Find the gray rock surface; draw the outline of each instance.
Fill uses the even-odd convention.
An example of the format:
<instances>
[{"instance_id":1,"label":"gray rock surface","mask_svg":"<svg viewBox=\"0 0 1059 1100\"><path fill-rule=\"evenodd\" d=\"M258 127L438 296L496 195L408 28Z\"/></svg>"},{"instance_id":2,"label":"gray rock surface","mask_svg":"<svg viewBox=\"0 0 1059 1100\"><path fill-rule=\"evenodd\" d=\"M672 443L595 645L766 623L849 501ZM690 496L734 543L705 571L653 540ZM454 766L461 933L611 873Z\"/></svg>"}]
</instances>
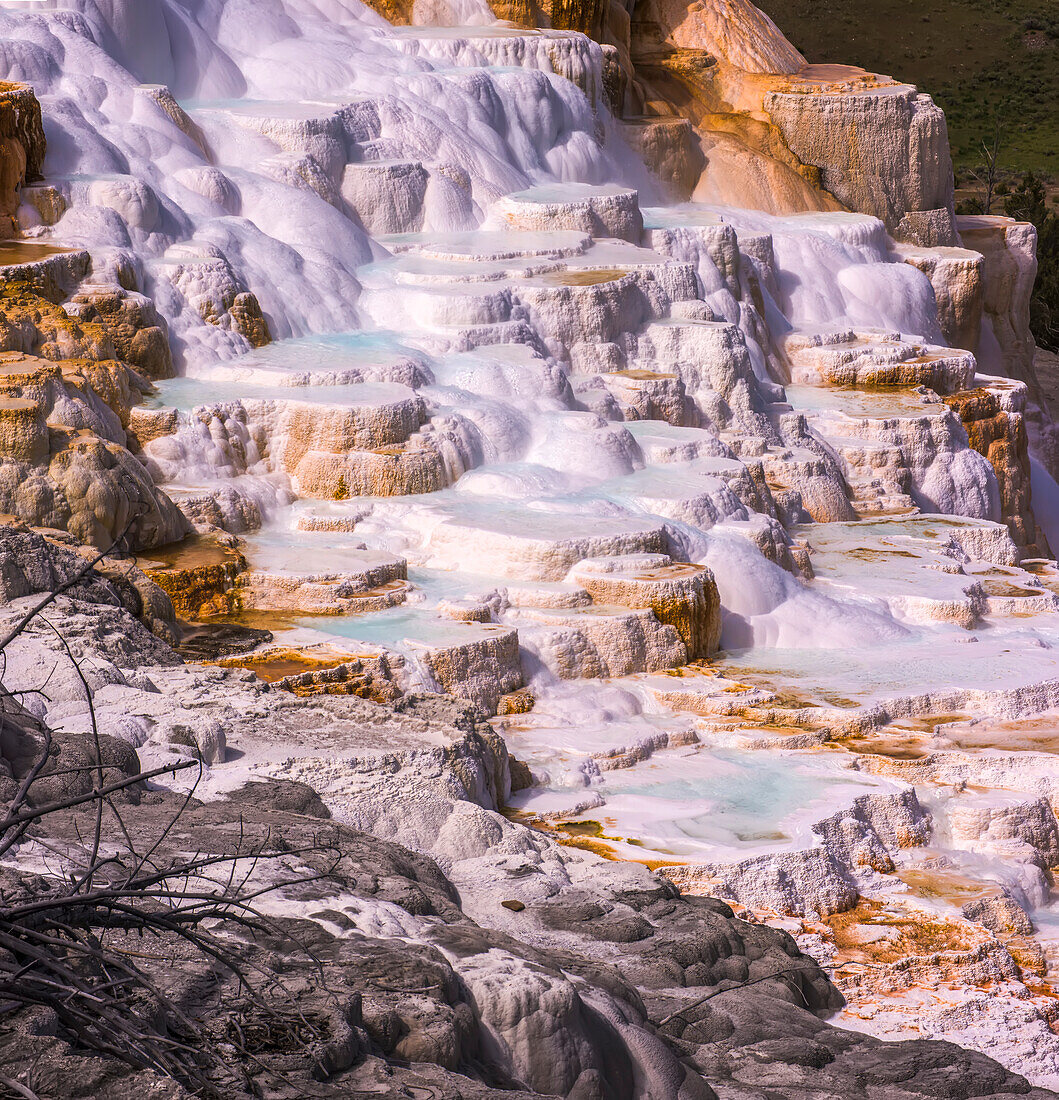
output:
<instances>
[{"instance_id":1,"label":"gray rock surface","mask_svg":"<svg viewBox=\"0 0 1059 1100\"><path fill-rule=\"evenodd\" d=\"M610 890L566 894L518 914L556 937L550 949L468 919L456 889L432 860L393 843L290 808L318 810L310 791L267 782L206 805L167 791L152 791L121 813L134 846L151 843L164 833L159 859L186 852L233 857L260 848L257 876L293 883L259 900L269 926L252 936L229 929L230 950L270 977L264 1000L275 1017L265 1029L261 1005L180 941L156 943L149 973L165 992L195 1014L221 1050L235 1019L262 1070L255 1075L266 1096L287 1096L279 1077L309 1096L418 1095L478 1097L527 1094L579 1097L786 1098L1047 1097L991 1060L941 1042L888 1043L828 1026L819 1016L839 1000L823 973L781 932L737 920L723 902L682 896L662 878L619 871ZM20 1042L0 1042L0 1073L18 1077L30 1061L55 1096L184 1096L170 1084L76 1049L49 1019L24 1013L14 1019ZM73 844L90 829L92 810L53 815L47 826L51 845ZM315 1022L312 1041L290 1042L277 1022L298 1014ZM229 1097L253 1095L228 1086Z\"/></svg>"},{"instance_id":2,"label":"gray rock surface","mask_svg":"<svg viewBox=\"0 0 1059 1100\"><path fill-rule=\"evenodd\" d=\"M943 1042L889 1042L835 1028L824 1020L843 1000L824 972L783 931L737 919L724 901L681 894L674 884L641 864L608 862L556 842L498 813L511 786L507 746L473 706L444 696L408 695L393 710L353 697L296 698L240 670L184 665L132 616L101 580L58 601L48 610L93 688L106 779L162 762L201 761L193 798L184 774L131 791L114 804L123 824L105 835L116 854L130 847L164 863L196 854L217 859L211 882L247 872L262 920L256 931L230 923L216 930L251 974L268 976L253 999L234 977L175 936L163 935L146 951L135 933L110 929L110 945L137 953L153 982L202 1026L220 1057L208 1067L225 1097L501 1096L559 1095L581 1100L897 1100L1051 1095L987 1058ZM85 790L96 774L84 690L51 631L36 622L8 647L4 684L26 700L6 707L0 750L5 794L25 776L51 727L53 757L30 791L41 800ZM0 1017L0 1075L34 1083L41 1097L174 1098L190 1095L168 1080L86 1049L49 1014L36 1008ZM91 837L95 811L89 806L50 814L10 856L0 878L0 926L12 898L43 895ZM913 799L867 801L821 825L843 842L848 857L884 853L924 834L929 820ZM0 612L0 630L53 577L15 555L4 574L15 602ZM249 1077L231 1077L224 1065L254 1067ZM45 699L26 689L51 677Z\"/></svg>"}]
</instances>

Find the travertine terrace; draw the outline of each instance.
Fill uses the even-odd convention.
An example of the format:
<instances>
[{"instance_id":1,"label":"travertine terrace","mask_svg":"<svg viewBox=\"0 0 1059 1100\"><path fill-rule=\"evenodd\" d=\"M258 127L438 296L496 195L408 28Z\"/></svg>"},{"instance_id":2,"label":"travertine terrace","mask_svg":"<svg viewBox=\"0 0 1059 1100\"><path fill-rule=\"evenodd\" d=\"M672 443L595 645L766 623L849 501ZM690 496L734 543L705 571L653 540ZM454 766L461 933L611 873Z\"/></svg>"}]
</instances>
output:
<instances>
[{"instance_id":1,"label":"travertine terrace","mask_svg":"<svg viewBox=\"0 0 1059 1100\"><path fill-rule=\"evenodd\" d=\"M280 917L316 922L356 1003L346 1053L322 1095L565 1095L573 1100L990 1097L1059 1091L1059 926L1052 873L1059 864L1059 444L1035 371L1028 305L1036 269L1034 229L1002 218L956 218L944 116L925 91L842 65L811 66L747 0L609 0L591 5L460 0L0 0L0 624L5 634L32 602L105 550L93 576L61 594L51 615L88 670L83 685L42 623L7 643L2 684L20 704L0 745L4 791L25 779L23 737L50 736L82 753L89 717L125 767L201 762L187 844L220 845L234 819L298 836L328 814L348 862L320 891L271 901ZM0 1037L0 1072L23 1081L25 1050L39 1050L67 1096L191 1095L131 1072L88 1090L64 1037L31 1025L21 1052ZM371 993L347 955L368 945L395 972L431 979ZM42 873L37 837L7 852L3 874ZM158 778L143 819L183 794L180 777Z\"/></svg>"}]
</instances>

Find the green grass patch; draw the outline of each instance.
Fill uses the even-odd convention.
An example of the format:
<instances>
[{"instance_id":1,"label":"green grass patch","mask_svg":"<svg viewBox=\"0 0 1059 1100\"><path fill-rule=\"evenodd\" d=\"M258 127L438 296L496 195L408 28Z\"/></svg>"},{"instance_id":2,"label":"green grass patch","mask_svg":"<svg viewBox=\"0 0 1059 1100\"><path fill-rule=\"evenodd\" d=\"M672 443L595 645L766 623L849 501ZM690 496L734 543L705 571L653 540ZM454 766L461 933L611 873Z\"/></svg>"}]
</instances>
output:
<instances>
[{"instance_id":1,"label":"green grass patch","mask_svg":"<svg viewBox=\"0 0 1059 1100\"><path fill-rule=\"evenodd\" d=\"M809 61L852 64L914 84L932 96L946 112L957 175L981 163L980 142L992 140L995 116L999 113L1002 123L1001 167L1016 177L1029 169L1051 180L1059 179L1059 8L1053 0L757 0Z\"/></svg>"}]
</instances>

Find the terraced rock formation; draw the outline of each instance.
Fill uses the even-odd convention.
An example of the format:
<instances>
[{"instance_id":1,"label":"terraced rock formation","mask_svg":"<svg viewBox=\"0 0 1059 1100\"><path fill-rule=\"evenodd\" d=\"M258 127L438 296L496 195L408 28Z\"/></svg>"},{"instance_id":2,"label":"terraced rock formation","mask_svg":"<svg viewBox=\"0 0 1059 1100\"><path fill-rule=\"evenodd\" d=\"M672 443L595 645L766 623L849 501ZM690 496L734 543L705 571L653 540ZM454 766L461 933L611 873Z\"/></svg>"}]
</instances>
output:
<instances>
[{"instance_id":1,"label":"terraced rock formation","mask_svg":"<svg viewBox=\"0 0 1059 1100\"><path fill-rule=\"evenodd\" d=\"M299 974L298 936L324 954L344 998L319 1095L528 1093L588 1098L1043 1096L1059 1086L1053 872L1059 861L1054 727L1059 709L1059 501L1053 428L1034 370L1027 306L1034 268L1032 231L1004 219L954 220L944 122L925 94L868 73L810 69L759 11L740 1L509 9L422 3L373 11L357 1L0 0L0 79L22 81L2 148L17 238L0 243L0 573L8 625L96 549L111 553L50 611L94 698L43 621L4 646L6 782L16 788L45 729L78 762L93 720L118 768L202 764L182 842L225 856L238 820L292 839L325 827L345 854L317 891L262 894L287 931L257 948L274 971ZM0 1073L24 1083L35 1058L66 1095L182 1090L82 1050L54 1021L34 1019L0 1041ZM215 1025L233 984L189 961L165 978ZM73 813L8 854L3 875L39 874L42 844L69 846L79 824ZM128 821L146 834L188 788L160 774ZM262 1051L308 1095L312 1050L301 1040Z\"/></svg>"}]
</instances>

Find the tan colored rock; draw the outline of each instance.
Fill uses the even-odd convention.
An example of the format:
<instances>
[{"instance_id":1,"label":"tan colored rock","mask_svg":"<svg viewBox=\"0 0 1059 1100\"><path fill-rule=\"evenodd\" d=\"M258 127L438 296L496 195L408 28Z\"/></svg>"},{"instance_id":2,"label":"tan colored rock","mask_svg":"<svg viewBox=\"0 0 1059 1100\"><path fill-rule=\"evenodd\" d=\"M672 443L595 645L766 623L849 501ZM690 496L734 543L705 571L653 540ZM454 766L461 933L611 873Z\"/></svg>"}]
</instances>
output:
<instances>
[{"instance_id":1,"label":"tan colored rock","mask_svg":"<svg viewBox=\"0 0 1059 1100\"><path fill-rule=\"evenodd\" d=\"M185 520L166 495L157 490L145 469L126 449L125 426L132 406L141 400L143 381L131 368L116 359L113 341L99 322L71 316L43 291L61 297L62 276L48 273L50 260L7 269L9 280L0 279L0 379L0 392L17 401L8 409L12 416L30 417L25 401L35 405L46 422L47 441L39 425L34 427L28 419L9 441L7 459L0 463L0 508L30 525L67 531L84 543L105 549L127 532L132 550L159 546L181 539L189 530ZM77 254L61 254L67 275ZM12 272L25 274L26 278L10 278Z\"/></svg>"},{"instance_id":2,"label":"tan colored rock","mask_svg":"<svg viewBox=\"0 0 1059 1100\"><path fill-rule=\"evenodd\" d=\"M626 121L623 126L623 134L630 146L634 149L664 186L672 201L688 201L694 193L707 162L689 119L673 116L661 118L644 118Z\"/></svg>"},{"instance_id":3,"label":"tan colored rock","mask_svg":"<svg viewBox=\"0 0 1059 1100\"><path fill-rule=\"evenodd\" d=\"M405 601L408 592L406 560L375 552L349 550L343 561L341 572L332 567L305 572L296 562L279 561L279 568L251 568L239 576L237 597L242 608L262 611L299 611L314 614L347 614L372 612L399 605Z\"/></svg>"},{"instance_id":4,"label":"tan colored rock","mask_svg":"<svg viewBox=\"0 0 1059 1100\"><path fill-rule=\"evenodd\" d=\"M40 298L44 298L52 306L64 300L90 271L92 261L85 251L29 241L0 242L0 288L4 301L4 314L10 314L19 302L27 303L32 311ZM47 328L50 321L75 333L78 324L67 315L60 316L45 306L41 320ZM9 349L36 351L38 347L11 343L0 327L0 338Z\"/></svg>"},{"instance_id":5,"label":"tan colored rock","mask_svg":"<svg viewBox=\"0 0 1059 1100\"><path fill-rule=\"evenodd\" d=\"M208 156L209 152L206 140L200 128L181 107L169 88L159 84L143 84L135 89L137 96L154 104L187 136Z\"/></svg>"},{"instance_id":6,"label":"tan colored rock","mask_svg":"<svg viewBox=\"0 0 1059 1100\"><path fill-rule=\"evenodd\" d=\"M804 451L785 451L763 456L761 466L767 477L766 489L776 503L777 514L787 526L786 514L796 515L807 513L815 522L839 522L852 519L854 515L843 478L836 476L831 464L812 452Z\"/></svg>"},{"instance_id":7,"label":"tan colored rock","mask_svg":"<svg viewBox=\"0 0 1059 1100\"><path fill-rule=\"evenodd\" d=\"M1030 301L1037 272L1036 253L1036 231L1032 225L997 216L961 216L956 220L960 236L966 249L973 250L983 256L982 279L983 307L1000 349L1003 373L1036 388L1036 379L1033 366L1035 346L1029 328Z\"/></svg>"},{"instance_id":8,"label":"tan colored rock","mask_svg":"<svg viewBox=\"0 0 1059 1100\"><path fill-rule=\"evenodd\" d=\"M142 449L145 445L156 439L173 434L177 431L179 424L179 416L177 410L171 407L150 408L140 405L130 410L127 431L130 443L134 450Z\"/></svg>"},{"instance_id":9,"label":"tan colored rock","mask_svg":"<svg viewBox=\"0 0 1059 1100\"><path fill-rule=\"evenodd\" d=\"M847 912L857 904L859 893L847 870L822 847L748 858L733 865L697 865L666 867L662 871L685 892L729 898L751 907L770 909L775 912L826 917Z\"/></svg>"},{"instance_id":10,"label":"tan colored rock","mask_svg":"<svg viewBox=\"0 0 1059 1100\"><path fill-rule=\"evenodd\" d=\"M1055 424L1047 394L1040 384L1035 364L1035 343L1029 327L1030 307L1037 270L1036 252L1037 234L1032 225L997 216L961 216L956 220L964 246L983 254L983 336L976 350L984 371L991 374L1000 374L1025 382L1030 392L1026 410L1027 430L1031 446L1054 477L1059 475L1059 427Z\"/></svg>"},{"instance_id":11,"label":"tan colored rock","mask_svg":"<svg viewBox=\"0 0 1059 1100\"><path fill-rule=\"evenodd\" d=\"M390 707L401 698L402 692L393 679L395 673L391 666L393 656L384 654L376 658L364 657L342 662L330 667L292 673L274 681L277 687L302 697L322 694L359 697ZM253 664L247 666L261 672Z\"/></svg>"},{"instance_id":12,"label":"tan colored rock","mask_svg":"<svg viewBox=\"0 0 1059 1100\"><path fill-rule=\"evenodd\" d=\"M20 193L21 205L18 212L19 224L22 229L34 228L38 226L54 226L61 218L68 208L67 200L61 190L54 186L41 184L22 187Z\"/></svg>"},{"instance_id":13,"label":"tan colored rock","mask_svg":"<svg viewBox=\"0 0 1059 1100\"><path fill-rule=\"evenodd\" d=\"M785 346L791 365L791 380L797 384L847 386L862 388L925 386L940 394L950 394L966 388L974 378L976 367L975 359L970 353L908 340L896 333L864 331L809 335L794 334L786 339Z\"/></svg>"},{"instance_id":14,"label":"tan colored rock","mask_svg":"<svg viewBox=\"0 0 1059 1100\"><path fill-rule=\"evenodd\" d=\"M838 985L852 1002L868 1003L889 995L906 996L910 991L967 985L987 988L1023 977L1011 952L988 928L960 917L943 914L910 898L885 903L864 899L853 910L827 917L840 958L869 962L864 968L853 965L840 971Z\"/></svg>"},{"instance_id":15,"label":"tan colored rock","mask_svg":"<svg viewBox=\"0 0 1059 1100\"><path fill-rule=\"evenodd\" d=\"M99 547L109 547L127 531L132 550L142 550L168 544L183 537L188 529L187 522L169 498L157 489L145 469L124 447L88 434L52 441L52 454L47 470L47 479L55 488L53 501L39 518L30 519L22 490L16 493L17 508L8 509L34 525L58 527L67 530L81 541ZM42 522L57 513L61 522Z\"/></svg>"},{"instance_id":16,"label":"tan colored rock","mask_svg":"<svg viewBox=\"0 0 1059 1100\"><path fill-rule=\"evenodd\" d=\"M269 420L270 456L276 468L294 471L310 451L344 455L348 452L402 445L419 429L427 417L422 398L401 386L386 387L392 394L387 397L347 407L337 404L323 405L297 402L297 389L292 389L291 402L274 402L275 412L262 411L261 419ZM243 403L252 419L256 419L257 404L249 397Z\"/></svg>"},{"instance_id":17,"label":"tan colored rock","mask_svg":"<svg viewBox=\"0 0 1059 1100\"><path fill-rule=\"evenodd\" d=\"M567 579L583 587L597 604L650 609L661 623L673 626L686 646L688 660L693 661L708 656L717 650L721 629L720 597L712 573L705 566L671 562L656 565L656 559L629 557L588 559L574 566Z\"/></svg>"},{"instance_id":18,"label":"tan colored rock","mask_svg":"<svg viewBox=\"0 0 1059 1100\"><path fill-rule=\"evenodd\" d=\"M57 383L61 384L63 376L62 368L56 363L18 352L1 352L0 357L0 389L6 394L17 393L44 401Z\"/></svg>"},{"instance_id":19,"label":"tan colored rock","mask_svg":"<svg viewBox=\"0 0 1059 1100\"><path fill-rule=\"evenodd\" d=\"M219 250L211 247L197 248L190 245L178 244L169 249L165 257L165 272L174 286L207 323L242 336L254 349L271 343L271 333L256 296L241 281Z\"/></svg>"},{"instance_id":20,"label":"tan colored rock","mask_svg":"<svg viewBox=\"0 0 1059 1100\"><path fill-rule=\"evenodd\" d=\"M981 924L995 933L1012 933L1020 935L1030 935L1034 930L1032 922L1025 910L1012 898L1004 893L978 898L964 904L961 911L966 918Z\"/></svg>"},{"instance_id":21,"label":"tan colored rock","mask_svg":"<svg viewBox=\"0 0 1059 1100\"><path fill-rule=\"evenodd\" d=\"M802 163L818 168L822 187L848 208L879 217L893 234L902 231L912 242L928 245L956 245L953 178L944 113L930 99L911 86L862 89L854 93L829 94L774 91L764 97L764 109L781 132L788 146ZM902 222L908 212L929 216Z\"/></svg>"},{"instance_id":22,"label":"tan colored rock","mask_svg":"<svg viewBox=\"0 0 1059 1100\"><path fill-rule=\"evenodd\" d=\"M12 267L0 267L0 351L20 353L54 361L78 358L105 360L114 358L116 349L101 324L71 316L56 303L64 299L65 292L60 284L68 276L79 280L87 270L87 253L64 253L40 263L31 260ZM60 260L78 263L64 274L56 275L54 271L37 278L39 268L55 268ZM83 258L85 266L79 266Z\"/></svg>"},{"instance_id":23,"label":"tan colored rock","mask_svg":"<svg viewBox=\"0 0 1059 1100\"><path fill-rule=\"evenodd\" d=\"M107 436L116 442L126 443L125 431L133 409L142 398L146 388L142 379L124 363L116 359L68 359L59 361L63 387L70 398L82 401L87 407L100 402L108 408L120 425L120 429ZM53 402L51 418L56 419L56 408ZM61 409L57 418L61 420L64 413Z\"/></svg>"},{"instance_id":24,"label":"tan colored rock","mask_svg":"<svg viewBox=\"0 0 1059 1100\"><path fill-rule=\"evenodd\" d=\"M500 697L497 706L497 716L527 714L532 710L536 700L533 692L526 688L522 688ZM520 778L529 782L523 782L523 788L532 785L532 778L526 765L511 759L512 781L512 790L521 789L516 786L516 773L520 774ZM519 768L524 769L524 773L519 773Z\"/></svg>"},{"instance_id":25,"label":"tan colored rock","mask_svg":"<svg viewBox=\"0 0 1059 1100\"><path fill-rule=\"evenodd\" d=\"M485 623L492 622L494 618L492 609L489 604L468 599L456 600L441 600L436 609L438 614L462 622L478 622Z\"/></svg>"},{"instance_id":26,"label":"tan colored rock","mask_svg":"<svg viewBox=\"0 0 1059 1100\"><path fill-rule=\"evenodd\" d=\"M618 403L628 420L659 420L677 426L689 426L693 420L689 412L683 384L677 375L645 370L627 370L607 373L599 376L603 384Z\"/></svg>"},{"instance_id":27,"label":"tan colored rock","mask_svg":"<svg viewBox=\"0 0 1059 1100\"><path fill-rule=\"evenodd\" d=\"M321 499L342 500L357 496L400 496L438 491L449 484L449 477L444 460L438 452L417 436L408 442L368 451L355 451L342 455L311 451L306 454L293 472L299 491L304 495Z\"/></svg>"},{"instance_id":28,"label":"tan colored rock","mask_svg":"<svg viewBox=\"0 0 1059 1100\"><path fill-rule=\"evenodd\" d=\"M805 59L787 40L773 21L762 11L747 0L712 0L688 4L680 0L651 0L649 6L660 27L676 45L703 49L744 72L764 74L796 73L806 66Z\"/></svg>"},{"instance_id":29,"label":"tan colored rock","mask_svg":"<svg viewBox=\"0 0 1059 1100\"><path fill-rule=\"evenodd\" d=\"M398 701L403 693L397 682L404 668L404 660L399 655L386 652L353 654L349 648L340 644L322 643L297 648L280 644L267 645L251 653L221 659L217 663L223 667L244 668L253 672L261 679L280 689L301 697L320 695L354 696L389 706Z\"/></svg>"},{"instance_id":30,"label":"tan colored rock","mask_svg":"<svg viewBox=\"0 0 1059 1100\"><path fill-rule=\"evenodd\" d=\"M133 366L148 379L154 380L172 377L174 372L167 332L150 299L119 287L88 288L75 296L71 301L89 308L83 316L88 320L98 319L114 344L116 357Z\"/></svg>"},{"instance_id":31,"label":"tan colored rock","mask_svg":"<svg viewBox=\"0 0 1059 1100\"><path fill-rule=\"evenodd\" d=\"M1039 556L1037 525L1032 511L1029 449L1025 421L1022 412L1005 408L1000 394L987 388L978 388L951 394L945 398L946 402L959 416L967 433L970 446L988 459L996 474L1000 492L1002 519L1008 526L1016 545L1025 548L1029 556Z\"/></svg>"},{"instance_id":32,"label":"tan colored rock","mask_svg":"<svg viewBox=\"0 0 1059 1100\"><path fill-rule=\"evenodd\" d=\"M0 456L36 465L47 457L49 450L49 433L44 411L38 401L25 397L0 397Z\"/></svg>"},{"instance_id":33,"label":"tan colored rock","mask_svg":"<svg viewBox=\"0 0 1059 1100\"><path fill-rule=\"evenodd\" d=\"M984 259L981 254L970 250L949 247L927 248L911 245L898 245L898 252L906 262L920 270L930 279L937 303L938 319L945 339L951 346L973 350L978 349L984 303L983 280Z\"/></svg>"},{"instance_id":34,"label":"tan colored rock","mask_svg":"<svg viewBox=\"0 0 1059 1100\"><path fill-rule=\"evenodd\" d=\"M187 523L166 495L157 490L143 466L117 440L96 433L108 430L114 437L124 437L118 418L94 397L95 405L81 398L75 385L56 382L51 365L33 377L22 394L16 386L6 399L11 423L6 455L0 454L0 510L15 516L27 525L68 531L83 543L106 549L127 534L130 550L143 549L179 540L187 531ZM60 417L79 424L70 428Z\"/></svg>"},{"instance_id":35,"label":"tan colored rock","mask_svg":"<svg viewBox=\"0 0 1059 1100\"><path fill-rule=\"evenodd\" d=\"M10 236L16 228L15 215L20 203L18 191L24 182L34 182L40 178L46 147L40 106L29 84L0 82L0 218L4 219L0 236Z\"/></svg>"},{"instance_id":36,"label":"tan colored rock","mask_svg":"<svg viewBox=\"0 0 1059 1100\"><path fill-rule=\"evenodd\" d=\"M563 679L618 677L679 667L688 661L687 649L674 627L660 622L651 609L625 609L618 606L604 605L580 610L521 608L518 619L522 641L552 673Z\"/></svg>"},{"instance_id":37,"label":"tan colored rock","mask_svg":"<svg viewBox=\"0 0 1059 1100\"><path fill-rule=\"evenodd\" d=\"M240 594L237 587L239 579L249 566L242 553L213 539L194 539L174 546L166 556L156 560L144 560L142 564L145 575L169 595L178 616L190 622L233 613L241 607Z\"/></svg>"},{"instance_id":38,"label":"tan colored rock","mask_svg":"<svg viewBox=\"0 0 1059 1100\"><path fill-rule=\"evenodd\" d=\"M1014 794L1005 796L982 795L978 797L956 798L947 806L946 811L953 840L957 846L977 851L988 849L1011 854L1016 858L1020 846L1024 847L1028 859L1044 868L1059 866L1059 824L1047 798L1030 798Z\"/></svg>"}]
</instances>

